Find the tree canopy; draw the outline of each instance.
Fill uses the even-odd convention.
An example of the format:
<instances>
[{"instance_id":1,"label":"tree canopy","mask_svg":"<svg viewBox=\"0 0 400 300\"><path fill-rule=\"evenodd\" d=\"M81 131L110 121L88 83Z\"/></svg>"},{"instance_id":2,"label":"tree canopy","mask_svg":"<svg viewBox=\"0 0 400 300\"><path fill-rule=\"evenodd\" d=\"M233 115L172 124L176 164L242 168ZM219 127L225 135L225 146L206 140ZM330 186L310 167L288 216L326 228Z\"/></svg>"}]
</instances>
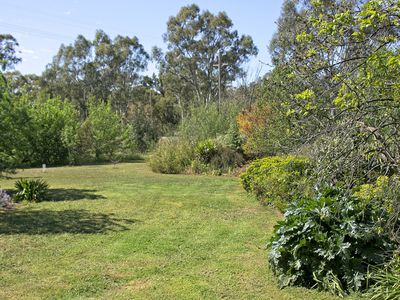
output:
<instances>
[{"instance_id":1,"label":"tree canopy","mask_svg":"<svg viewBox=\"0 0 400 300\"><path fill-rule=\"evenodd\" d=\"M216 66L219 54L222 63L221 72L221 85L223 90L239 76L245 74L242 66L251 56L256 55L258 51L251 37L247 35L241 35L233 28L233 24L225 12L221 12L215 15L208 11L200 11L199 7L193 4L181 8L177 15L170 17L167 23L167 30L163 37L168 49L164 55L159 48L153 49L153 58L158 62L160 70L159 76L164 93L170 94L175 98L182 109L186 109L190 103L202 105L216 101L218 93L218 75Z\"/></svg>"},{"instance_id":2,"label":"tree canopy","mask_svg":"<svg viewBox=\"0 0 400 300\"><path fill-rule=\"evenodd\" d=\"M133 100L137 86L140 85L142 77L141 72L145 70L149 56L139 42L138 37L124 37L119 35L112 39L103 31L98 30L93 41L87 39L81 35L75 40L74 44L66 46L62 44L58 53L54 58L52 63L47 66L46 70L43 74L43 78L45 85L50 93L72 101L80 108L81 115L85 116L87 111L87 102L90 97L105 101L110 100L113 108L121 113L126 113L129 103Z\"/></svg>"}]
</instances>

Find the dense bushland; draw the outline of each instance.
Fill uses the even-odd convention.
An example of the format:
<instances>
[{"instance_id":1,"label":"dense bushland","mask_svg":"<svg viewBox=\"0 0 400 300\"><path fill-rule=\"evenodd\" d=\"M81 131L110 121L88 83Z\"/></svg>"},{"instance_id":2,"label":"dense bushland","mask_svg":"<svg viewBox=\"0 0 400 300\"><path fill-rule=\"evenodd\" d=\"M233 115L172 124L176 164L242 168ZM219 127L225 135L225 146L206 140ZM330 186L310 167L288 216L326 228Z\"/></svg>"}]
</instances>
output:
<instances>
[{"instance_id":1,"label":"dense bushland","mask_svg":"<svg viewBox=\"0 0 400 300\"><path fill-rule=\"evenodd\" d=\"M175 137L169 138L161 139L151 157L150 164L155 172L170 173L194 173L198 174L207 173L217 174L228 173L232 171L243 164L245 160L243 156L242 139L235 121L236 115L240 108L241 103L233 103L219 108L216 104L205 107L191 108L191 115L182 121ZM173 160L178 164L175 168L173 165Z\"/></svg>"}]
</instances>

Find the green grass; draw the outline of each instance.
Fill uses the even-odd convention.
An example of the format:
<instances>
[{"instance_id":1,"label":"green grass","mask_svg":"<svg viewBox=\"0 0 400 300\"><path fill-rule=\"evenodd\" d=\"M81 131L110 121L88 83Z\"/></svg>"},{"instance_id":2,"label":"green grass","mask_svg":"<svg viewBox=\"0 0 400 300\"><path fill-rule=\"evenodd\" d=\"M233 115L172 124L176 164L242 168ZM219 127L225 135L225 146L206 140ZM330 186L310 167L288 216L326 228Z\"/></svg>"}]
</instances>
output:
<instances>
[{"instance_id":1,"label":"green grass","mask_svg":"<svg viewBox=\"0 0 400 300\"><path fill-rule=\"evenodd\" d=\"M40 169L31 169L19 172L11 178L0 180L0 187L12 189L16 178L42 178L49 182L51 188L50 201L33 204L18 205L14 211L0 213L0 299L223 299L336 299L327 294L301 288L288 288L280 290L267 265L265 245L279 216L275 210L261 205L242 191L236 178L227 177L166 175L154 174L144 162L127 164L50 168L43 174Z\"/></svg>"}]
</instances>

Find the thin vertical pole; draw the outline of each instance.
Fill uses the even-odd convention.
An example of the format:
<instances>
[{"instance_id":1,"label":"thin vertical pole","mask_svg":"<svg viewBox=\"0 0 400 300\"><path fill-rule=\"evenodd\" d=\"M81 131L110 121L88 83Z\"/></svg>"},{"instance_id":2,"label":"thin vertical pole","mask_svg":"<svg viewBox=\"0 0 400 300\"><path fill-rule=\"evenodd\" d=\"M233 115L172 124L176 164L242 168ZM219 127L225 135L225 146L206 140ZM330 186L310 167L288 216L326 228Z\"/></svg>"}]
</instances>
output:
<instances>
[{"instance_id":1,"label":"thin vertical pole","mask_svg":"<svg viewBox=\"0 0 400 300\"><path fill-rule=\"evenodd\" d=\"M221 101L221 53L222 52L218 51L218 75L219 73L218 82L218 111L220 111Z\"/></svg>"}]
</instances>

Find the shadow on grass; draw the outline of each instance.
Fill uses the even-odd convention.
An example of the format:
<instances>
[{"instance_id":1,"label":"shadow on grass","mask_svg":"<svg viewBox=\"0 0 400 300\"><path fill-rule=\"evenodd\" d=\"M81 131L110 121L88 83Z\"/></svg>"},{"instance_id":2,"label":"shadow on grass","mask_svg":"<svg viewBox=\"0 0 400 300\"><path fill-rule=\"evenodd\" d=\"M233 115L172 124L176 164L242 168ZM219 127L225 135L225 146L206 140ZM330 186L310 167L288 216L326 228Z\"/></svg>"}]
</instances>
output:
<instances>
[{"instance_id":1,"label":"shadow on grass","mask_svg":"<svg viewBox=\"0 0 400 300\"><path fill-rule=\"evenodd\" d=\"M93 200L100 199L105 199L105 197L101 195L93 194L97 191L96 190L84 189L50 189L47 194L46 199L48 201L73 201L85 199Z\"/></svg>"},{"instance_id":2,"label":"shadow on grass","mask_svg":"<svg viewBox=\"0 0 400 300\"><path fill-rule=\"evenodd\" d=\"M31 235L54 234L70 233L77 234L100 234L110 232L116 232L129 230L128 226L138 222L138 220L130 219L124 219L116 218L113 214L95 213L85 210L65 210L61 211L45 210L16 210L0 213L0 234L4 234L8 235L15 234L26 234Z\"/></svg>"}]
</instances>

